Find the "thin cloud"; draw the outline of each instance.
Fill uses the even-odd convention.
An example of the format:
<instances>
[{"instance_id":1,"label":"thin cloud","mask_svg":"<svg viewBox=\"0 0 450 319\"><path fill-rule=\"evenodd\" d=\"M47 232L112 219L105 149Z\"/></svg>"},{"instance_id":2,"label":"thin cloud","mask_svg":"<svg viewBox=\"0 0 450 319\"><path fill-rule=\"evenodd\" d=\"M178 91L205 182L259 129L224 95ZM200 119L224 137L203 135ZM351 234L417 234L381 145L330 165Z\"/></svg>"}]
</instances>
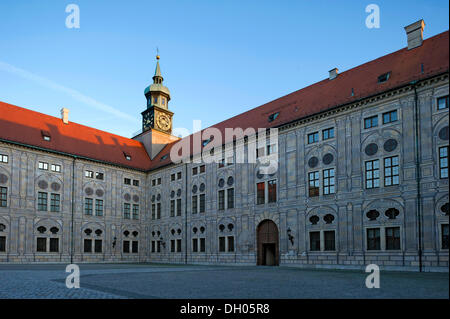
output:
<instances>
[{"instance_id":1,"label":"thin cloud","mask_svg":"<svg viewBox=\"0 0 450 319\"><path fill-rule=\"evenodd\" d=\"M58 91L65 93L69 95L76 100L102 111L109 113L117 117L134 123L138 123L137 119L109 105L100 102L90 97L83 94L76 90L69 88L37 75L4 62L0 61L0 70L5 71L12 74L39 84L39 85Z\"/></svg>"}]
</instances>

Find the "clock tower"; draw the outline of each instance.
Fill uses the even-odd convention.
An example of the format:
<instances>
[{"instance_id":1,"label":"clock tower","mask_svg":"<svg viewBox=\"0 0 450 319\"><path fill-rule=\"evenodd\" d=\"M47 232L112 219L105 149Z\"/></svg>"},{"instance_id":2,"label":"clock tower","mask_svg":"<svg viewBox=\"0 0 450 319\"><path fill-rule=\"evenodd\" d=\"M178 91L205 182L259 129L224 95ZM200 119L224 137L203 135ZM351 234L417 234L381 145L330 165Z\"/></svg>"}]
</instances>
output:
<instances>
[{"instance_id":1,"label":"clock tower","mask_svg":"<svg viewBox=\"0 0 450 319\"><path fill-rule=\"evenodd\" d=\"M170 100L170 92L168 88L163 85L163 78L161 74L159 62L160 57L157 54L156 59L156 66L155 73L153 77L153 83L145 89L144 93L147 101L147 106L146 110L142 112L142 132L133 138L141 142L144 146L151 159L154 159L166 145L180 139L172 135L172 118L174 113L168 109L168 104Z\"/></svg>"},{"instance_id":2,"label":"clock tower","mask_svg":"<svg viewBox=\"0 0 450 319\"><path fill-rule=\"evenodd\" d=\"M168 88L163 85L163 78L161 74L159 62L160 57L157 54L156 58L157 62L156 63L155 75L153 77L153 84L147 87L144 92L147 102L147 109L141 113L143 118L142 127L143 132L147 131L151 129L170 134L172 133L172 122L173 112L169 111L168 106L170 99L170 92Z\"/></svg>"}]
</instances>

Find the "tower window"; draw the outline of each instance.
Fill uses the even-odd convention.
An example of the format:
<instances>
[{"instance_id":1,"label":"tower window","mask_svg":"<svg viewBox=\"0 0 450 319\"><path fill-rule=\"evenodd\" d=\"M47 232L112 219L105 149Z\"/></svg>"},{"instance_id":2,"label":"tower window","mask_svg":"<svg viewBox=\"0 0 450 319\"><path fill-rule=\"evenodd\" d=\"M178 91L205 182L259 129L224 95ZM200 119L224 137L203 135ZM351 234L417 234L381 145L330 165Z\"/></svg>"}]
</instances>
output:
<instances>
[{"instance_id":1,"label":"tower window","mask_svg":"<svg viewBox=\"0 0 450 319\"><path fill-rule=\"evenodd\" d=\"M165 105L165 98L162 98L162 105Z\"/></svg>"},{"instance_id":2,"label":"tower window","mask_svg":"<svg viewBox=\"0 0 450 319\"><path fill-rule=\"evenodd\" d=\"M157 104L158 98L156 97L154 97L154 104Z\"/></svg>"}]
</instances>

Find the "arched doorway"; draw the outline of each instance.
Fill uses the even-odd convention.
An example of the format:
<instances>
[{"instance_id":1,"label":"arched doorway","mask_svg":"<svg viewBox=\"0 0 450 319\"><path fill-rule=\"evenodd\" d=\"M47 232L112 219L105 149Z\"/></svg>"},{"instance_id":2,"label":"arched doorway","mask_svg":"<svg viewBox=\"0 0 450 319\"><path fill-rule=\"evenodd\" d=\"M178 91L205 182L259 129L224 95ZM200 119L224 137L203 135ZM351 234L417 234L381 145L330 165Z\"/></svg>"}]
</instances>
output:
<instances>
[{"instance_id":1,"label":"arched doorway","mask_svg":"<svg viewBox=\"0 0 450 319\"><path fill-rule=\"evenodd\" d=\"M257 265L275 266L279 265L279 244L278 229L276 225L273 221L269 220L264 220L258 225L257 232Z\"/></svg>"}]
</instances>

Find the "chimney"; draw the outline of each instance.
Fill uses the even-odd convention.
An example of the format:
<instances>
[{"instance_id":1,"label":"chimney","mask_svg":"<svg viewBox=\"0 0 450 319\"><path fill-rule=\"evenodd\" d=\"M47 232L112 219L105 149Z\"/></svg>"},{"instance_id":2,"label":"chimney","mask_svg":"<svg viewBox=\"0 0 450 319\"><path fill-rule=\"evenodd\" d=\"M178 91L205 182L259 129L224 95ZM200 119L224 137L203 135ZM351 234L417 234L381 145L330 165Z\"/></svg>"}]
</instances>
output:
<instances>
[{"instance_id":1,"label":"chimney","mask_svg":"<svg viewBox=\"0 0 450 319\"><path fill-rule=\"evenodd\" d=\"M425 24L422 18L421 20L420 20L409 25L405 27L404 28L407 34L407 36L408 50L413 49L422 45L423 39L423 32L425 25Z\"/></svg>"},{"instance_id":2,"label":"chimney","mask_svg":"<svg viewBox=\"0 0 450 319\"><path fill-rule=\"evenodd\" d=\"M62 108L61 111L61 118L64 124L69 124L68 115L69 117L69 109L65 108Z\"/></svg>"},{"instance_id":3,"label":"chimney","mask_svg":"<svg viewBox=\"0 0 450 319\"><path fill-rule=\"evenodd\" d=\"M329 71L329 80L331 80L335 79L338 75L338 70L337 68L333 68L333 69Z\"/></svg>"}]
</instances>

